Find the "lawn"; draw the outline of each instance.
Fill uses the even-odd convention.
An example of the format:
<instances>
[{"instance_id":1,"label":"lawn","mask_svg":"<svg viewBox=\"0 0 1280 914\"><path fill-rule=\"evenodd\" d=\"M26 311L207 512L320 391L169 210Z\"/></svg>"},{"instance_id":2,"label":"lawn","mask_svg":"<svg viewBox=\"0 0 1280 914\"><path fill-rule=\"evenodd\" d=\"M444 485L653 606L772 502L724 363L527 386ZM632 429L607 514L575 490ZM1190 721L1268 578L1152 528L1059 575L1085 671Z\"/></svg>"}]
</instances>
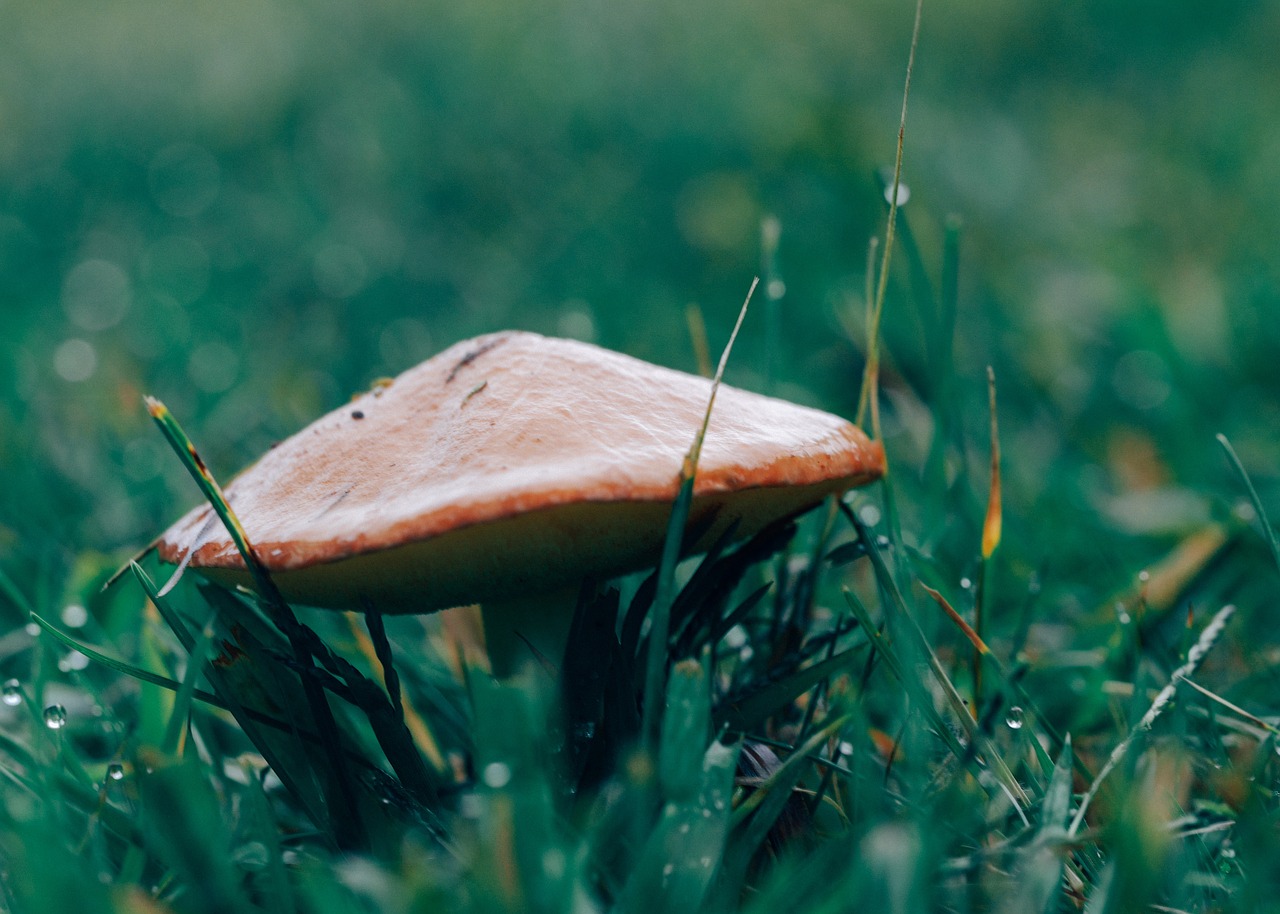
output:
<instances>
[{"instance_id":1,"label":"lawn","mask_svg":"<svg viewBox=\"0 0 1280 914\"><path fill-rule=\"evenodd\" d=\"M1280 795L1275 625L1280 419L1280 171L1280 10L1238 1L925 4L909 98L890 257L884 258L914 3L864 2L438 3L54 3L0 6L0 891L1 911L591 911L595 910L1212 911L1277 910ZM576 339L685 372L710 373L756 276L761 279L725 367L725 383L857 419L884 442L888 474L786 525L571 591L568 653L510 677L489 677L468 616L351 614L286 604L265 579L237 592L188 574L162 593L174 568L138 551L205 496L185 436L221 483L311 421L459 341L508 328ZM864 396L871 354L878 354L876 410ZM687 503L675 501L669 543L677 546Z\"/></svg>"}]
</instances>

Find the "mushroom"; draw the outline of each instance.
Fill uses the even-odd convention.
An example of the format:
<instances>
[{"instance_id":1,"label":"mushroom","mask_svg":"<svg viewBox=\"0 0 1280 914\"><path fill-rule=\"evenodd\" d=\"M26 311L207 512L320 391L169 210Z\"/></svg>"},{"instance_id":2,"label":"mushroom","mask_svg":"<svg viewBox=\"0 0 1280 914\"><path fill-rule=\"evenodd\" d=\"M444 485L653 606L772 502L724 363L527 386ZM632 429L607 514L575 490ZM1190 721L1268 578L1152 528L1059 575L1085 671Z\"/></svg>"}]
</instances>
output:
<instances>
[{"instance_id":1,"label":"mushroom","mask_svg":"<svg viewBox=\"0 0 1280 914\"><path fill-rule=\"evenodd\" d=\"M606 578L652 565L661 551L682 462L705 413L712 381L579 342L504 331L462 342L332 411L267 452L226 487L227 498L253 541L258 556L287 600L309 606L417 614L480 602L494 673L513 672L527 642L558 663L578 583L587 575ZM883 450L849 422L823 412L722 385L716 400L696 476L689 519L707 527L694 549L704 549L736 521L742 538L883 473ZM250 584L250 577L231 539L208 506L193 509L158 539L159 556L227 584Z\"/></svg>"}]
</instances>

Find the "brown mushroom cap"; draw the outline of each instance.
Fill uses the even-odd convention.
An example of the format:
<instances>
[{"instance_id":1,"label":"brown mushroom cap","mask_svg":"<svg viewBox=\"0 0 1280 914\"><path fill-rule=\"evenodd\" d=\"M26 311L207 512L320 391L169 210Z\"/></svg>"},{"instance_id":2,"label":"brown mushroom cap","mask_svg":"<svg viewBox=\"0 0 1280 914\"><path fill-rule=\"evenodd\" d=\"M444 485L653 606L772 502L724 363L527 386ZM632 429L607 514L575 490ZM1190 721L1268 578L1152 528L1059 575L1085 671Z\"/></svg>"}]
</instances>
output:
<instances>
[{"instance_id":1,"label":"brown mushroom cap","mask_svg":"<svg viewBox=\"0 0 1280 914\"><path fill-rule=\"evenodd\" d=\"M228 499L285 598L308 605L357 609L368 601L383 612L419 612L540 592L591 575L606 577L651 565L661 550L681 465L704 416L711 382L587 344L506 331L462 342L319 419L265 454L225 488ZM815 410L722 385L718 394L696 476L691 520L716 512L703 547L737 518L742 537L818 503L827 495L870 481L883 473L883 449L846 420ZM189 512L157 541L161 558L176 563L193 551L190 565L215 580L249 583L242 560L217 518L206 505Z\"/></svg>"}]
</instances>

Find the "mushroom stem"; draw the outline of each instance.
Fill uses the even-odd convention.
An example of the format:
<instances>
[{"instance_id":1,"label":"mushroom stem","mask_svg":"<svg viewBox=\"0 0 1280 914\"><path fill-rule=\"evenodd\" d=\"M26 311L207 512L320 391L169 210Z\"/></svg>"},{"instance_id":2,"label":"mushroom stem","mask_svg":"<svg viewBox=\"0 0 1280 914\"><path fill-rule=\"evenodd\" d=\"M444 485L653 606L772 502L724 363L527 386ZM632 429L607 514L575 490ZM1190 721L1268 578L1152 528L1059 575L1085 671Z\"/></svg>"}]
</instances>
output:
<instances>
[{"instance_id":1,"label":"mushroom stem","mask_svg":"<svg viewBox=\"0 0 1280 914\"><path fill-rule=\"evenodd\" d=\"M558 669L562 663L576 604L579 589L576 584L541 593L503 600L490 600L481 605L486 647L493 675L501 680L511 678L526 664L548 662Z\"/></svg>"}]
</instances>

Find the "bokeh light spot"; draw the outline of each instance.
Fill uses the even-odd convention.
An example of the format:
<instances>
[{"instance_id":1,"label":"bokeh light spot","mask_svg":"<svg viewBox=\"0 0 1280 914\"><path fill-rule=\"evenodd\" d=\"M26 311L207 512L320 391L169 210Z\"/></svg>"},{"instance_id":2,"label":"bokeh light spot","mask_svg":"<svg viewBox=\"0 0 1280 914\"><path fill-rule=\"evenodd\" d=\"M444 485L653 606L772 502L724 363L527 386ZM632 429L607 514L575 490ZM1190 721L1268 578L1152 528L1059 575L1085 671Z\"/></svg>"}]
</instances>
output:
<instances>
[{"instance_id":1,"label":"bokeh light spot","mask_svg":"<svg viewBox=\"0 0 1280 914\"><path fill-rule=\"evenodd\" d=\"M557 323L557 328L560 335L564 337L590 342L596 341L596 329L595 322L585 303L576 303L580 306L565 311L560 314Z\"/></svg>"},{"instance_id":2,"label":"bokeh light spot","mask_svg":"<svg viewBox=\"0 0 1280 914\"><path fill-rule=\"evenodd\" d=\"M62 305L69 318L80 328L87 331L101 331L117 325L127 313L132 301L131 284L125 272L115 263L100 259L90 259L77 264L65 277L62 289Z\"/></svg>"},{"instance_id":3,"label":"bokeh light spot","mask_svg":"<svg viewBox=\"0 0 1280 914\"><path fill-rule=\"evenodd\" d=\"M64 380L71 382L83 382L92 377L97 370L98 360L97 352L93 345L84 339L72 338L61 343L54 352L53 363L55 372Z\"/></svg>"},{"instance_id":4,"label":"bokeh light spot","mask_svg":"<svg viewBox=\"0 0 1280 914\"><path fill-rule=\"evenodd\" d=\"M1171 389L1167 366L1162 358L1151 350L1139 349L1125 354L1117 361L1112 374L1112 384L1118 397L1127 404L1139 410L1150 410L1160 406L1170 397Z\"/></svg>"}]
</instances>

